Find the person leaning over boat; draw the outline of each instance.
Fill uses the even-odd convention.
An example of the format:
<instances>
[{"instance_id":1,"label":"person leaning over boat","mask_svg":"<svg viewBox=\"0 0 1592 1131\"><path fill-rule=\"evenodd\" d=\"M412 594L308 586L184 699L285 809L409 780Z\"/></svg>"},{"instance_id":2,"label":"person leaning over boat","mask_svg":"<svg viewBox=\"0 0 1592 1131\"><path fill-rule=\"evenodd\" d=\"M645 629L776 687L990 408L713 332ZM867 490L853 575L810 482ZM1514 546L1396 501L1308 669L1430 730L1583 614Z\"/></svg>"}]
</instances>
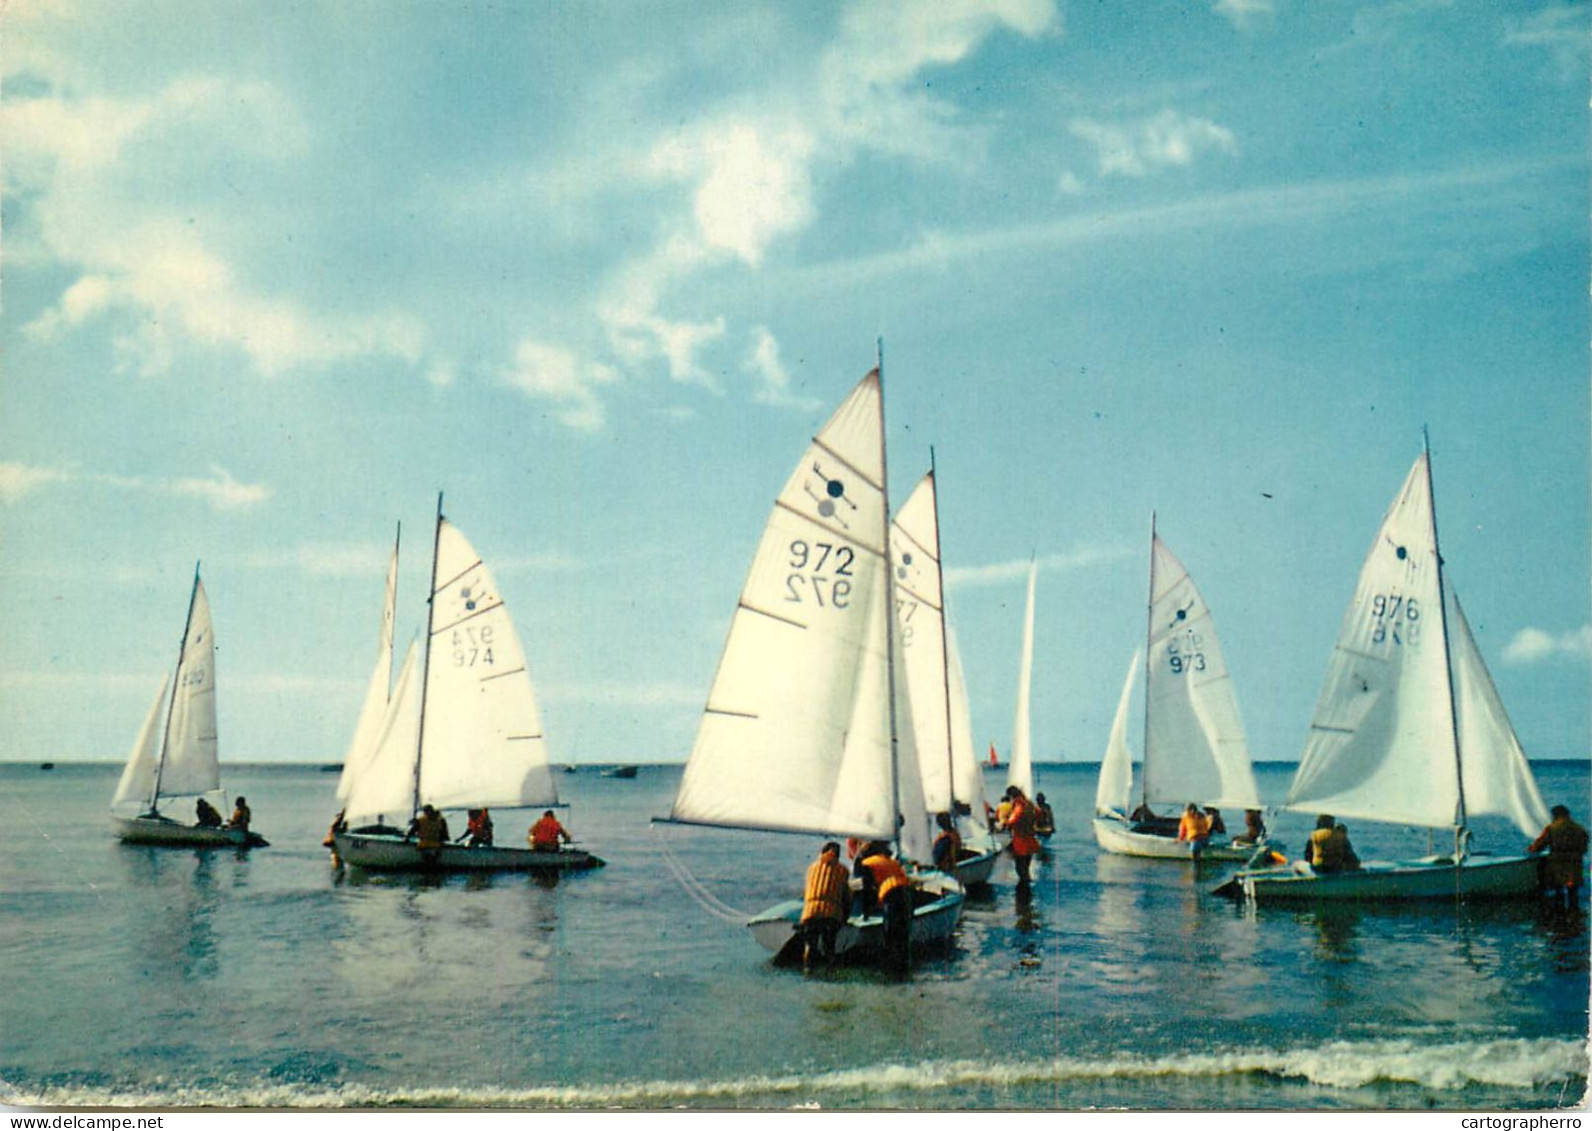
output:
<instances>
[{"instance_id":1,"label":"person leaning over boat","mask_svg":"<svg viewBox=\"0 0 1592 1131\"><path fill-rule=\"evenodd\" d=\"M1567 906L1578 905L1583 873L1583 861L1588 848L1588 831L1573 820L1567 807L1559 803L1550 809L1551 820L1529 847L1530 852L1537 853L1546 849L1548 854L1541 868L1541 885L1544 890L1558 895Z\"/></svg>"},{"instance_id":2,"label":"person leaning over boat","mask_svg":"<svg viewBox=\"0 0 1592 1131\"><path fill-rule=\"evenodd\" d=\"M932 845L932 859L936 868L943 872L953 875L962 850L962 839L953 822L949 812L936 813L936 823L939 830Z\"/></svg>"},{"instance_id":3,"label":"person leaning over boat","mask_svg":"<svg viewBox=\"0 0 1592 1131\"><path fill-rule=\"evenodd\" d=\"M849 876L839 860L840 846L836 841L825 842L806 874L802 916L796 933L803 941L803 970L810 970L816 950L825 966L832 965L835 957L835 943L839 928L849 914L850 898Z\"/></svg>"},{"instance_id":4,"label":"person leaning over boat","mask_svg":"<svg viewBox=\"0 0 1592 1131\"><path fill-rule=\"evenodd\" d=\"M219 828L222 824L222 819L220 813L202 797L196 800L196 826L203 828Z\"/></svg>"},{"instance_id":5,"label":"person leaning over boat","mask_svg":"<svg viewBox=\"0 0 1592 1131\"><path fill-rule=\"evenodd\" d=\"M1019 787L1014 785L1007 788L1007 797L1010 807L1003 825L1011 834L1011 848L1017 871L1019 888L1026 888L1031 884L1030 871L1031 858L1042 849L1035 833L1036 808Z\"/></svg>"},{"instance_id":6,"label":"person leaning over boat","mask_svg":"<svg viewBox=\"0 0 1592 1131\"><path fill-rule=\"evenodd\" d=\"M909 960L910 902L910 882L900 863L892 857L888 844L874 840L863 849L855 865L855 873L862 881L864 911L876 909L882 915L887 968L893 973L904 974Z\"/></svg>"},{"instance_id":7,"label":"person leaning over boat","mask_svg":"<svg viewBox=\"0 0 1592 1131\"><path fill-rule=\"evenodd\" d=\"M467 810L467 829L459 836L458 841L468 841L467 846L471 848L484 847L491 847L493 843L493 823L487 809L483 808Z\"/></svg>"},{"instance_id":8,"label":"person leaning over boat","mask_svg":"<svg viewBox=\"0 0 1592 1131\"><path fill-rule=\"evenodd\" d=\"M1211 833L1211 822L1208 816L1200 811L1199 807L1191 801L1187 805L1179 822L1176 841L1189 844L1193 855L1198 857L1207 844Z\"/></svg>"},{"instance_id":9,"label":"person leaning over boat","mask_svg":"<svg viewBox=\"0 0 1592 1131\"><path fill-rule=\"evenodd\" d=\"M559 852L561 847L561 842L571 842L572 838L565 827L558 821L552 810L546 810L543 815L531 828L528 833L528 841L532 849L539 852Z\"/></svg>"},{"instance_id":10,"label":"person leaning over boat","mask_svg":"<svg viewBox=\"0 0 1592 1131\"><path fill-rule=\"evenodd\" d=\"M438 861L442 846L449 841L450 835L446 818L427 802L413 819L406 834L406 838L414 838L422 860L430 865Z\"/></svg>"},{"instance_id":11,"label":"person leaning over boat","mask_svg":"<svg viewBox=\"0 0 1592 1131\"><path fill-rule=\"evenodd\" d=\"M240 795L236 798L233 812L227 824L227 828L248 834L252 818L252 812L246 802L246 798Z\"/></svg>"}]
</instances>

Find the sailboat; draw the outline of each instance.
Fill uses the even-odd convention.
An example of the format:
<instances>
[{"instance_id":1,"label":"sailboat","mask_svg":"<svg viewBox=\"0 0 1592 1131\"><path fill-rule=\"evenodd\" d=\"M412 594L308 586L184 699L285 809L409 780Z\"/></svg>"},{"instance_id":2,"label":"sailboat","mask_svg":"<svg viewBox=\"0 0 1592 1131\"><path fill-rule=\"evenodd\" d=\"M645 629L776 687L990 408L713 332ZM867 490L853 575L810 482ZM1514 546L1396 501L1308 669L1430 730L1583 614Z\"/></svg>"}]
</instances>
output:
<instances>
[{"instance_id":1,"label":"sailboat","mask_svg":"<svg viewBox=\"0 0 1592 1131\"><path fill-rule=\"evenodd\" d=\"M468 540L444 515L439 494L425 641L411 642L379 722L368 723L363 713L340 787L345 827L334 832L335 851L346 864L368 869L495 870L534 869L584 869L604 864L585 850L539 851L517 846L446 844L427 858L414 840L387 818L410 818L428 804L437 810L554 808L558 805L536 698L518 636L493 576ZM391 634L385 631L366 705L372 711L391 661ZM389 566L389 611L396 566Z\"/></svg>"},{"instance_id":2,"label":"sailboat","mask_svg":"<svg viewBox=\"0 0 1592 1131\"><path fill-rule=\"evenodd\" d=\"M896 842L903 861L927 861L931 845L911 727L898 726L900 644L892 611L895 586L888 565L888 507L881 380L877 368L865 376L816 435L773 505L730 625L720 664L667 822ZM960 918L965 896L956 879L934 870L915 873L909 937L912 948L946 943ZM747 925L760 945L777 954L791 942L803 906L798 900L781 902L754 916ZM885 945L882 916L855 914L838 931L836 954L877 955Z\"/></svg>"},{"instance_id":3,"label":"sailboat","mask_svg":"<svg viewBox=\"0 0 1592 1131\"><path fill-rule=\"evenodd\" d=\"M973 746L965 685L957 650L947 622L939 535L936 475L931 465L891 524L891 542L903 681L909 689L908 700L925 802L929 813L950 813L963 840L954 875L965 886L988 882L1000 849L985 823L982 775Z\"/></svg>"},{"instance_id":4,"label":"sailboat","mask_svg":"<svg viewBox=\"0 0 1592 1131\"><path fill-rule=\"evenodd\" d=\"M1217 891L1260 900L1385 900L1527 896L1538 890L1538 858L1530 855L1491 856L1470 852L1468 820L1483 815L1506 817L1527 836L1534 836L1549 819L1538 787L1457 599L1448 585L1438 542L1429 448L1424 447L1378 529L1339 631L1302 756L1284 805L1290 810L1452 831L1454 851L1401 862L1369 861L1352 870L1319 874L1306 865L1242 869Z\"/></svg>"},{"instance_id":5,"label":"sailboat","mask_svg":"<svg viewBox=\"0 0 1592 1131\"><path fill-rule=\"evenodd\" d=\"M189 609L174 676L162 682L139 731L111 803L114 834L127 843L192 847L236 846L241 848L264 847L268 842L258 834L238 829L182 823L160 812L162 802L185 798L203 799L219 811L225 808L218 761L215 658L211 610L196 564ZM167 705L164 729L159 725L162 705Z\"/></svg>"},{"instance_id":6,"label":"sailboat","mask_svg":"<svg viewBox=\"0 0 1592 1131\"><path fill-rule=\"evenodd\" d=\"M1210 611L1184 566L1156 535L1152 518L1150 581L1145 659L1144 736L1141 807L1130 817L1131 759L1126 740L1128 704L1138 666L1138 655L1129 670L1102 765L1093 828L1097 844L1108 853L1171 859L1250 860L1257 847L1253 842L1237 845L1219 833L1198 849L1177 839L1177 816L1151 816L1156 806L1173 806L1179 812L1188 803L1227 808L1230 813L1261 807L1238 707Z\"/></svg>"},{"instance_id":7,"label":"sailboat","mask_svg":"<svg viewBox=\"0 0 1592 1131\"><path fill-rule=\"evenodd\" d=\"M1006 784L1019 788L1025 797L1034 798L1034 784L1031 753L1030 698L1032 673L1037 562L1031 562L1027 582L1027 593L1012 744Z\"/></svg>"}]
</instances>

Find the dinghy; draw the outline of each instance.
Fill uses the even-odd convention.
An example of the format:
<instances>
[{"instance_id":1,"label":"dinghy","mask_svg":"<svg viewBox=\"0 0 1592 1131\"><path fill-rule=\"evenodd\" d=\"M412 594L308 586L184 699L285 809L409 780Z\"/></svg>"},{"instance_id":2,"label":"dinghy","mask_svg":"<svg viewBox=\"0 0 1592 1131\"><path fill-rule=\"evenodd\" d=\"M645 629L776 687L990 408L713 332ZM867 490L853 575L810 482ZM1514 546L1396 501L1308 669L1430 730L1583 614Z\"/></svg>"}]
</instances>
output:
<instances>
[{"instance_id":1,"label":"dinghy","mask_svg":"<svg viewBox=\"0 0 1592 1131\"><path fill-rule=\"evenodd\" d=\"M929 829L911 728L897 721L899 644L893 608L895 589L888 563L888 501L880 372L876 368L862 380L813 439L775 502L738 602L712 689L667 822L895 842L903 863L930 859ZM909 938L914 950L946 944L956 927L966 898L957 880L933 869L915 872ZM781 903L751 918L748 925L759 944L777 953L791 944L803 905L796 900ZM883 917L855 913L839 932L837 954L868 957L884 955Z\"/></svg>"},{"instance_id":2,"label":"dinghy","mask_svg":"<svg viewBox=\"0 0 1592 1131\"><path fill-rule=\"evenodd\" d=\"M1529 855L1491 856L1470 852L1468 820L1481 814L1508 818L1527 837L1535 836L1550 816L1459 603L1446 582L1446 567L1439 550L1429 450L1423 449L1376 533L1339 632L1302 755L1285 806L1293 811L1451 831L1453 851L1402 861L1367 861L1352 870L1316 873L1308 864L1242 869L1217 892L1262 901L1392 901L1447 898L1519 898L1537 892L1539 858Z\"/></svg>"},{"instance_id":3,"label":"dinghy","mask_svg":"<svg viewBox=\"0 0 1592 1131\"><path fill-rule=\"evenodd\" d=\"M1237 825L1242 811L1261 807L1238 707L1209 608L1184 567L1155 533L1153 517L1145 668L1144 739L1141 805L1130 816L1131 756L1126 739L1128 707L1140 655L1131 664L1101 768L1093 829L1098 846L1106 852L1153 858L1218 861L1249 861L1261 844L1234 844L1234 829L1197 846L1177 839L1178 817L1188 803L1225 809Z\"/></svg>"},{"instance_id":4,"label":"dinghy","mask_svg":"<svg viewBox=\"0 0 1592 1131\"><path fill-rule=\"evenodd\" d=\"M891 548L895 578L895 600L903 661L901 677L908 690L909 716L920 761L919 770L928 813L951 813L963 844L953 872L963 886L988 883L1000 849L985 821L982 775L973 745L965 685L959 658L946 616L937 504L937 481L932 466L897 513L891 528Z\"/></svg>"},{"instance_id":5,"label":"dinghy","mask_svg":"<svg viewBox=\"0 0 1592 1131\"><path fill-rule=\"evenodd\" d=\"M196 565L188 613L174 677L163 681L137 736L111 805L113 832L125 843L186 847L265 847L268 841L249 830L181 822L160 811L164 803L180 799L201 799L219 813L227 810L219 771L214 637L209 603ZM164 728L160 726L161 706L167 706Z\"/></svg>"},{"instance_id":6,"label":"dinghy","mask_svg":"<svg viewBox=\"0 0 1592 1131\"><path fill-rule=\"evenodd\" d=\"M404 828L427 805L440 812L476 809L552 809L558 806L538 707L518 635L493 577L465 536L444 517L439 494L425 642L411 643L390 696L382 697L391 660L391 626L396 557L389 567L388 604L384 613L382 643L366 699L361 718L347 758L338 797L344 802L342 826L333 835L334 850L345 864L368 869L464 871L592 868L604 862L582 849L544 851L525 846L447 844L425 851Z\"/></svg>"}]
</instances>

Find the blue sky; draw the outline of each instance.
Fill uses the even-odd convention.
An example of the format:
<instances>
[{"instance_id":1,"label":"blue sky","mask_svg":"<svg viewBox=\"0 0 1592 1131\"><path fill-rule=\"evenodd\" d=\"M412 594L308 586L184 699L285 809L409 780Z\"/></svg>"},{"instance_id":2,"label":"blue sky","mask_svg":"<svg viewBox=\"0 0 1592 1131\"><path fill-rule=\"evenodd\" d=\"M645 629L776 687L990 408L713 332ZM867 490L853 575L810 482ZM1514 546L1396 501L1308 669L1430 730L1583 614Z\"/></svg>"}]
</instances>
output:
<instances>
[{"instance_id":1,"label":"blue sky","mask_svg":"<svg viewBox=\"0 0 1592 1131\"><path fill-rule=\"evenodd\" d=\"M882 337L893 490L899 502L936 454L951 612L964 652L978 742L1010 743L1027 560L1039 559L1033 731L1037 759L1098 759L1129 657L1143 636L1150 515L1212 605L1256 757L1296 758L1359 561L1430 427L1444 556L1504 699L1532 757L1588 754L1588 10L1586 5L1248 0L1139 5L1014 0L872 3L93 2L12 0L3 7L4 308L0 323L0 759L122 759L178 644L194 561L202 558L217 629L222 759L339 761L373 660L387 547L403 521L399 640L420 625L435 495L489 562L521 629L556 761L672 761L685 757L766 511L811 434L872 363Z\"/></svg>"}]
</instances>

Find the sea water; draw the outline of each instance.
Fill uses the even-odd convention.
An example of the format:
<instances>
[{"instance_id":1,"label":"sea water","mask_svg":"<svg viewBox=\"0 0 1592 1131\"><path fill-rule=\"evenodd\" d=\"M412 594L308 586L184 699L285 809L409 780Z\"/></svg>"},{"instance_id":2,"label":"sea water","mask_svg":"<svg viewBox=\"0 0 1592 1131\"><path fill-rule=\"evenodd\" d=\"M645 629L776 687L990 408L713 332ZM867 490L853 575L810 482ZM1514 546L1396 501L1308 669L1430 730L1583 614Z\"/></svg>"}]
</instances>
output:
<instances>
[{"instance_id":1,"label":"sea water","mask_svg":"<svg viewBox=\"0 0 1592 1131\"><path fill-rule=\"evenodd\" d=\"M905 984L859 968L807 976L774 966L737 918L795 893L820 838L651 825L672 800L679 766L644 766L635 780L603 778L593 768L556 776L571 831L609 866L553 879L526 875L386 876L334 869L321 842L334 809L336 776L313 767L229 767L227 788L246 794L270 847L249 852L121 846L105 816L120 767L0 765L0 1102L8 1105L729 1109L1549 1109L1582 1104L1588 1071L1588 939L1584 912L1558 913L1537 902L1259 909L1210 894L1232 868L1102 855L1090 833L1095 767L1040 765L1036 775L1059 820L1027 901L1017 900L1012 862L1003 858L989 887L971 894L951 952L921 959ZM1543 794L1586 819L1587 761L1536 763ZM1427 853L1426 835L1356 823L1351 835L1365 858ZM1275 813L1271 826L1291 856L1308 836L1310 816ZM1517 830L1482 821L1476 847L1509 853L1525 846ZM1291 766L1263 764L1256 774L1265 797L1284 795ZM518 841L533 814L496 813L500 842Z\"/></svg>"}]
</instances>

